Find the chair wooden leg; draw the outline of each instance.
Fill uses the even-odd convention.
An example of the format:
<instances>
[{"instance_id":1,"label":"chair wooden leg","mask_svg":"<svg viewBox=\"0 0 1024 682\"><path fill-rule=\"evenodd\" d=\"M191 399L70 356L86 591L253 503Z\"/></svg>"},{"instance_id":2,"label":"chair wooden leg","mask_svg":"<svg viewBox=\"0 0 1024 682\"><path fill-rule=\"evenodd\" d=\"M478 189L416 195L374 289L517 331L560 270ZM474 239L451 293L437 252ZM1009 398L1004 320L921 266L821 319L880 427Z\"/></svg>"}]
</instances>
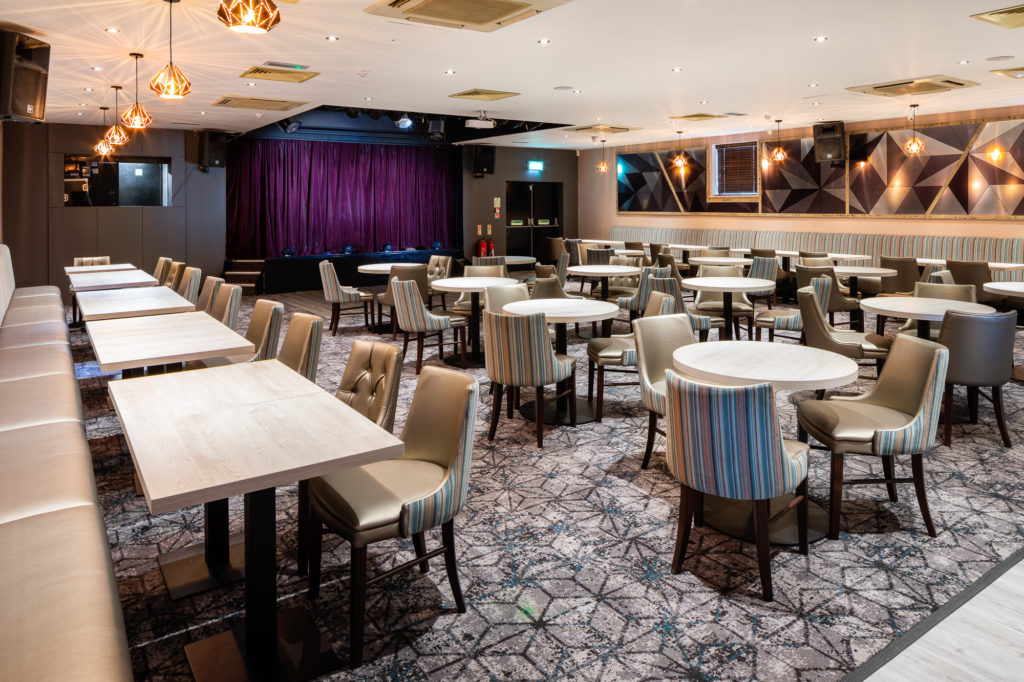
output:
<instances>
[{"instance_id":1,"label":"chair wooden leg","mask_svg":"<svg viewBox=\"0 0 1024 682\"><path fill-rule=\"evenodd\" d=\"M992 386L992 399L993 407L1003 443L1005 447L1011 447L1011 443L1005 419L1004 407L1002 397L1002 386Z\"/></svg>"},{"instance_id":2,"label":"chair wooden leg","mask_svg":"<svg viewBox=\"0 0 1024 682\"><path fill-rule=\"evenodd\" d=\"M438 332L438 341L437 345L438 349L438 356L440 360L444 360L444 349L443 330Z\"/></svg>"},{"instance_id":3,"label":"chair wooden leg","mask_svg":"<svg viewBox=\"0 0 1024 682\"><path fill-rule=\"evenodd\" d=\"M967 389L969 416L969 420L971 424L978 424L978 405L979 389L975 386L968 386Z\"/></svg>"},{"instance_id":4,"label":"chair wooden leg","mask_svg":"<svg viewBox=\"0 0 1024 682\"><path fill-rule=\"evenodd\" d=\"M692 524L694 505L694 492L686 486L681 484L676 543L671 569L673 574L681 573Z\"/></svg>"},{"instance_id":5,"label":"chair wooden leg","mask_svg":"<svg viewBox=\"0 0 1024 682\"><path fill-rule=\"evenodd\" d=\"M413 543L417 558L421 558L426 554L426 550L424 533L422 531L412 535ZM419 564L420 572L425 573L429 572L429 563L425 561Z\"/></svg>"},{"instance_id":6,"label":"chair wooden leg","mask_svg":"<svg viewBox=\"0 0 1024 682\"><path fill-rule=\"evenodd\" d=\"M351 587L350 610L350 664L352 668L360 667L362 663L366 595L367 549L365 545L361 547L353 546L351 552Z\"/></svg>"},{"instance_id":7,"label":"chair wooden leg","mask_svg":"<svg viewBox=\"0 0 1024 682\"><path fill-rule=\"evenodd\" d=\"M340 316L340 303L332 303L332 315L330 324L330 328L332 331L332 336L336 336L338 331Z\"/></svg>"},{"instance_id":8,"label":"chair wooden leg","mask_svg":"<svg viewBox=\"0 0 1024 682\"><path fill-rule=\"evenodd\" d=\"M894 456L883 456L882 461L884 476L887 479L895 479ZM896 484L892 482L887 482L886 486L889 499L892 502L898 502L898 494Z\"/></svg>"},{"instance_id":9,"label":"chair wooden leg","mask_svg":"<svg viewBox=\"0 0 1024 682\"><path fill-rule=\"evenodd\" d=\"M535 407L536 417L536 435L538 448L543 448L544 405L544 387L539 385L536 389Z\"/></svg>"},{"instance_id":10,"label":"chair wooden leg","mask_svg":"<svg viewBox=\"0 0 1024 682\"><path fill-rule=\"evenodd\" d=\"M594 390L595 364L593 360L588 359L588 402L593 400Z\"/></svg>"},{"instance_id":11,"label":"chair wooden leg","mask_svg":"<svg viewBox=\"0 0 1024 682\"><path fill-rule=\"evenodd\" d=\"M397 337L397 319L394 313L394 309L392 307L390 318L391 318L392 338L393 342Z\"/></svg>"},{"instance_id":12,"label":"chair wooden leg","mask_svg":"<svg viewBox=\"0 0 1024 682\"><path fill-rule=\"evenodd\" d=\"M495 437L498 424L500 417L502 405L502 397L504 392L504 388L500 383L492 382L493 390L493 394L491 418L488 440L493 441Z\"/></svg>"},{"instance_id":13,"label":"chair wooden leg","mask_svg":"<svg viewBox=\"0 0 1024 682\"><path fill-rule=\"evenodd\" d=\"M927 501L924 475L923 458L923 454L919 453L911 456L913 476L915 489L919 505L928 533L932 537L936 537L936 532L930 514Z\"/></svg>"},{"instance_id":14,"label":"chair wooden leg","mask_svg":"<svg viewBox=\"0 0 1024 682\"><path fill-rule=\"evenodd\" d=\"M951 443L954 385L947 383L945 389L943 408L943 437L945 446L950 447Z\"/></svg>"},{"instance_id":15,"label":"chair wooden leg","mask_svg":"<svg viewBox=\"0 0 1024 682\"><path fill-rule=\"evenodd\" d=\"M844 457L843 453L837 453L833 452L831 460L831 476L830 487L829 538L834 540L839 538L840 517L842 501L843 481L843 467Z\"/></svg>"},{"instance_id":16,"label":"chair wooden leg","mask_svg":"<svg viewBox=\"0 0 1024 682\"><path fill-rule=\"evenodd\" d=\"M316 600L319 595L321 578L322 544L323 526L319 517L311 512L307 532L310 554L309 558L307 598L312 601Z\"/></svg>"},{"instance_id":17,"label":"chair wooden leg","mask_svg":"<svg viewBox=\"0 0 1024 682\"><path fill-rule=\"evenodd\" d=\"M658 413L652 410L649 413L649 423L647 441L644 457L642 463L642 469L648 468L649 463L655 440L658 417Z\"/></svg>"},{"instance_id":18,"label":"chair wooden leg","mask_svg":"<svg viewBox=\"0 0 1024 682\"><path fill-rule=\"evenodd\" d=\"M443 311L447 311L446 304L446 299L445 294L443 291L440 295L441 301L441 306Z\"/></svg>"},{"instance_id":19,"label":"chair wooden leg","mask_svg":"<svg viewBox=\"0 0 1024 682\"><path fill-rule=\"evenodd\" d=\"M595 413L595 421L599 423L602 421L603 415L604 391L604 385L605 379L603 366L598 366L597 371L597 393Z\"/></svg>"},{"instance_id":20,"label":"chair wooden leg","mask_svg":"<svg viewBox=\"0 0 1024 682\"><path fill-rule=\"evenodd\" d=\"M416 370L416 374L419 375L422 367L422 361L425 339L425 334L422 332L417 332L417 349Z\"/></svg>"},{"instance_id":21,"label":"chair wooden leg","mask_svg":"<svg viewBox=\"0 0 1024 682\"><path fill-rule=\"evenodd\" d=\"M754 532L758 564L764 601L773 602L773 593L770 560L770 547L768 526L769 512L769 500L757 500L753 502L754 512Z\"/></svg>"},{"instance_id":22,"label":"chair wooden leg","mask_svg":"<svg viewBox=\"0 0 1024 682\"><path fill-rule=\"evenodd\" d=\"M801 554L808 555L808 488L806 477L796 489L796 494L803 497L802 501L798 503L797 510L798 534L799 550Z\"/></svg>"},{"instance_id":23,"label":"chair wooden leg","mask_svg":"<svg viewBox=\"0 0 1024 682\"><path fill-rule=\"evenodd\" d=\"M699 333L699 341L701 342L705 342L708 340L709 334L709 330L700 330Z\"/></svg>"},{"instance_id":24,"label":"chair wooden leg","mask_svg":"<svg viewBox=\"0 0 1024 682\"><path fill-rule=\"evenodd\" d=\"M461 367L463 370L467 369L467 327L462 327L460 331L460 338Z\"/></svg>"},{"instance_id":25,"label":"chair wooden leg","mask_svg":"<svg viewBox=\"0 0 1024 682\"><path fill-rule=\"evenodd\" d=\"M297 574L302 576L307 574L309 562L310 543L309 534L310 519L309 480L303 480L298 483L298 500L297 519L298 523L297 550Z\"/></svg>"},{"instance_id":26,"label":"chair wooden leg","mask_svg":"<svg viewBox=\"0 0 1024 682\"><path fill-rule=\"evenodd\" d=\"M774 342L775 338L775 332L774 328L769 328L768 333L768 338L769 342Z\"/></svg>"},{"instance_id":27,"label":"chair wooden leg","mask_svg":"<svg viewBox=\"0 0 1024 682\"><path fill-rule=\"evenodd\" d=\"M454 520L450 520L442 525L442 540L444 544L445 550L444 556L447 573L458 612L463 613L467 612L461 588L457 570L455 547L454 528Z\"/></svg>"},{"instance_id":28,"label":"chair wooden leg","mask_svg":"<svg viewBox=\"0 0 1024 682\"><path fill-rule=\"evenodd\" d=\"M403 332L403 357L407 356L409 337L408 332Z\"/></svg>"},{"instance_id":29,"label":"chair wooden leg","mask_svg":"<svg viewBox=\"0 0 1024 682\"><path fill-rule=\"evenodd\" d=\"M880 336L884 335L885 330L886 318L884 315L876 315L876 334Z\"/></svg>"},{"instance_id":30,"label":"chair wooden leg","mask_svg":"<svg viewBox=\"0 0 1024 682\"><path fill-rule=\"evenodd\" d=\"M755 332L755 340L757 341L761 341L762 337L762 328L760 327L756 327Z\"/></svg>"},{"instance_id":31,"label":"chair wooden leg","mask_svg":"<svg viewBox=\"0 0 1024 682\"><path fill-rule=\"evenodd\" d=\"M571 393L569 397L570 423L571 427L575 428L577 424L576 386L576 377L575 366L570 378L571 384Z\"/></svg>"},{"instance_id":32,"label":"chair wooden leg","mask_svg":"<svg viewBox=\"0 0 1024 682\"><path fill-rule=\"evenodd\" d=\"M507 386L507 418L512 419L514 415L513 413L516 397L517 387Z\"/></svg>"},{"instance_id":33,"label":"chair wooden leg","mask_svg":"<svg viewBox=\"0 0 1024 682\"><path fill-rule=\"evenodd\" d=\"M363 301L364 325L368 330L370 326L370 320L371 314L369 301Z\"/></svg>"}]
</instances>

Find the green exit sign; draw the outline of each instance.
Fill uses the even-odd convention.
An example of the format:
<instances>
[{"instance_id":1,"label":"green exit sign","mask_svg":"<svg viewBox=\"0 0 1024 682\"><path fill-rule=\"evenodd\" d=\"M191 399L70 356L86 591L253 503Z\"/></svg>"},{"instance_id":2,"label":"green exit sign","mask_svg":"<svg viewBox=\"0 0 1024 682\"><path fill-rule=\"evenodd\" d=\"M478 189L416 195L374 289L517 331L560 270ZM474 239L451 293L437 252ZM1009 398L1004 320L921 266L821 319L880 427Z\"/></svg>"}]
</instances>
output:
<instances>
[{"instance_id":1,"label":"green exit sign","mask_svg":"<svg viewBox=\"0 0 1024 682\"><path fill-rule=\"evenodd\" d=\"M528 171L537 171L539 172L544 170L544 162L542 161L532 160L528 162Z\"/></svg>"}]
</instances>

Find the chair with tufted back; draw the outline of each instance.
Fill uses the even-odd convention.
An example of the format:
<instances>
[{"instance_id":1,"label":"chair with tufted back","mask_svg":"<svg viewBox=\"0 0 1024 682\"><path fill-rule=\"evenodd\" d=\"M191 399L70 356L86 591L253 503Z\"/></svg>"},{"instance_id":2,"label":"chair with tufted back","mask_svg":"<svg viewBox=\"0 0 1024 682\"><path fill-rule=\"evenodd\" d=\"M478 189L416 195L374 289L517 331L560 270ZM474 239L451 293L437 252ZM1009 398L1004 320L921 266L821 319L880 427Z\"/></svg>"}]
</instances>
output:
<instances>
[{"instance_id":1,"label":"chair with tufted back","mask_svg":"<svg viewBox=\"0 0 1024 682\"><path fill-rule=\"evenodd\" d=\"M92 257L74 257L74 266L87 266L110 265L111 260L109 256L96 256Z\"/></svg>"},{"instance_id":2,"label":"chair with tufted back","mask_svg":"<svg viewBox=\"0 0 1024 682\"><path fill-rule=\"evenodd\" d=\"M201 269L196 267L187 267L183 270L179 285L176 290L178 294L193 304L197 303L202 273Z\"/></svg>"},{"instance_id":3,"label":"chair with tufted back","mask_svg":"<svg viewBox=\"0 0 1024 682\"><path fill-rule=\"evenodd\" d=\"M433 296L440 296L442 310L446 310L446 301L445 292L434 290L430 285L434 280L450 278L452 263L452 256L432 255L427 264L428 297L427 306L432 309L433 305Z\"/></svg>"},{"instance_id":4,"label":"chair with tufted back","mask_svg":"<svg viewBox=\"0 0 1024 682\"><path fill-rule=\"evenodd\" d=\"M338 278L336 270L330 261L324 260L319 262L319 268L325 299L332 307L332 313L328 329L335 336L340 325L340 316L342 311L353 310L362 308L364 319L364 323L368 329L373 315L372 306L375 299L374 294L349 287L343 286ZM347 308L342 308L341 304L346 304Z\"/></svg>"},{"instance_id":5,"label":"chair with tufted back","mask_svg":"<svg viewBox=\"0 0 1024 682\"><path fill-rule=\"evenodd\" d=\"M180 283L185 267L185 262L173 261L169 266L166 279L161 283L173 290L177 289Z\"/></svg>"},{"instance_id":6,"label":"chair with tufted back","mask_svg":"<svg viewBox=\"0 0 1024 682\"><path fill-rule=\"evenodd\" d=\"M294 313L292 317L284 339L277 359L312 382L316 380L320 351L320 347L323 329L323 320L319 316L303 313Z\"/></svg>"},{"instance_id":7,"label":"chair with tufted back","mask_svg":"<svg viewBox=\"0 0 1024 682\"><path fill-rule=\"evenodd\" d=\"M417 346L416 374L420 374L426 334L437 334L438 340L436 346L442 360L444 343L443 334L445 330L453 330L453 344L461 353L461 361L463 370L467 367L466 352L467 319L457 315L431 313L423 303L417 281L392 279L390 287L394 305L394 313L398 326L404 334L403 353L407 352L410 332L416 334Z\"/></svg>"},{"instance_id":8,"label":"chair with tufted back","mask_svg":"<svg viewBox=\"0 0 1024 682\"><path fill-rule=\"evenodd\" d=\"M208 314L232 329L235 328L241 300L241 287L237 285L223 284L217 289L217 293L211 304Z\"/></svg>"},{"instance_id":9,"label":"chair with tufted back","mask_svg":"<svg viewBox=\"0 0 1024 682\"><path fill-rule=\"evenodd\" d=\"M204 281L202 288L195 303L195 310L208 313L220 287L224 282L223 278L207 276Z\"/></svg>"}]
</instances>

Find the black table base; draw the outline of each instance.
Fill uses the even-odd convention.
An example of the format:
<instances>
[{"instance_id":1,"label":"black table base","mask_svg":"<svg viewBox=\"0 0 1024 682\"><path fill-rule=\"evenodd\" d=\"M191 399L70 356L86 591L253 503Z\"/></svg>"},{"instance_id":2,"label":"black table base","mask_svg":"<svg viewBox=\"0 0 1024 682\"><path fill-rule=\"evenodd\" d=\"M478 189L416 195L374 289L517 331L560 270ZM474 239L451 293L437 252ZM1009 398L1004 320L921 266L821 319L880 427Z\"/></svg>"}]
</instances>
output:
<instances>
[{"instance_id":1,"label":"black table base","mask_svg":"<svg viewBox=\"0 0 1024 682\"><path fill-rule=\"evenodd\" d=\"M548 425L561 426L567 426L572 424L568 410L567 398L558 400L558 405L545 403L544 423ZM577 425L595 422L595 413L593 407L587 399L576 397ZM526 419L532 421L536 420L536 405L534 401L520 403L519 413ZM561 403L565 403L564 409Z\"/></svg>"},{"instance_id":2,"label":"black table base","mask_svg":"<svg viewBox=\"0 0 1024 682\"><path fill-rule=\"evenodd\" d=\"M747 541L754 542L753 517L753 506L750 500L735 500L709 495L704 495L704 520L707 525L729 536ZM797 511L795 507L773 523L769 529L770 543L778 545L793 546L798 545ZM808 502L808 541L812 542L825 538L828 528L828 515L825 509L813 502ZM794 497L794 493L771 499L769 517L786 507Z\"/></svg>"}]
</instances>

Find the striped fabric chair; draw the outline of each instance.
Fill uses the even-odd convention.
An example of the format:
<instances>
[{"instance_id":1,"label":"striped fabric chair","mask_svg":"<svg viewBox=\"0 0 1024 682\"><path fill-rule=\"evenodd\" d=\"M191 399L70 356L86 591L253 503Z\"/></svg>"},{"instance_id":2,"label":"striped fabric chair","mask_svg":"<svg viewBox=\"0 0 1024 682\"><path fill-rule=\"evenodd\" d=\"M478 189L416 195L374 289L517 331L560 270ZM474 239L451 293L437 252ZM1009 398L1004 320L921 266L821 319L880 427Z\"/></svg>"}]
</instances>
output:
<instances>
[{"instance_id":1,"label":"striped fabric chair","mask_svg":"<svg viewBox=\"0 0 1024 682\"><path fill-rule=\"evenodd\" d=\"M922 455L934 448L949 359L949 350L938 343L901 334L895 340L884 368L871 390L859 396L832 396L826 400L807 400L797 405L800 440L807 442L808 433L831 450L831 491L829 537L838 540L839 534L843 486L885 483L891 501L897 501L896 483L914 483L918 503L929 535L934 537L936 533L928 509ZM843 480L845 455L868 455L882 458L884 478ZM912 478L895 478L895 459L896 455L911 455Z\"/></svg>"},{"instance_id":2,"label":"striped fabric chair","mask_svg":"<svg viewBox=\"0 0 1024 682\"><path fill-rule=\"evenodd\" d=\"M166 279L169 268L172 262L172 259L168 257L159 257L152 273L152 276L156 279L159 284L163 284Z\"/></svg>"},{"instance_id":3,"label":"striped fabric chair","mask_svg":"<svg viewBox=\"0 0 1024 682\"><path fill-rule=\"evenodd\" d=\"M570 254L570 266L580 264L580 255L581 239L575 239L565 238L566 251Z\"/></svg>"},{"instance_id":4,"label":"striped fabric chair","mask_svg":"<svg viewBox=\"0 0 1024 682\"><path fill-rule=\"evenodd\" d=\"M74 257L74 266L87 266L110 265L111 260L109 256L96 256L92 257Z\"/></svg>"},{"instance_id":5,"label":"striped fabric chair","mask_svg":"<svg viewBox=\"0 0 1024 682\"><path fill-rule=\"evenodd\" d=\"M649 413L647 442L641 468L646 469L649 464L655 440L656 434L666 435L658 426L658 417L664 415L666 409L665 372L675 366L671 355L677 348L696 342L688 317L682 314L644 318L634 321L634 333L636 342L637 362L640 381L640 394L642 403Z\"/></svg>"},{"instance_id":6,"label":"striped fabric chair","mask_svg":"<svg viewBox=\"0 0 1024 682\"><path fill-rule=\"evenodd\" d=\"M312 382L316 380L323 329L323 320L319 316L303 313L294 313L292 317L284 339L277 359Z\"/></svg>"},{"instance_id":7,"label":"striped fabric chair","mask_svg":"<svg viewBox=\"0 0 1024 682\"><path fill-rule=\"evenodd\" d=\"M463 614L466 609L457 572L453 521L465 504L468 494L474 430L479 391L476 380L463 372L427 366L419 380L400 439L405 442L405 454L401 458L383 461L313 479L310 485L311 512L310 517L311 558L308 596L315 600L319 593L323 527L347 540L351 547L350 649L349 664L355 669L362 664L367 586L400 570L418 565L425 574L430 558L443 555L457 610ZM381 575L367 579L367 545L399 537L412 538L417 557ZM427 553L424 532L440 525L443 546Z\"/></svg>"},{"instance_id":8,"label":"striped fabric chair","mask_svg":"<svg viewBox=\"0 0 1024 682\"><path fill-rule=\"evenodd\" d=\"M193 369L220 366L245 362L255 362L277 358L278 345L284 312L284 304L266 299L260 299L255 302L245 338L255 345L255 354L207 359L186 363L186 369Z\"/></svg>"},{"instance_id":9,"label":"striped fabric chair","mask_svg":"<svg viewBox=\"0 0 1024 682\"><path fill-rule=\"evenodd\" d=\"M849 314L851 328L856 328L857 331L863 332L863 316L857 316L860 310L858 300L844 295L840 283L835 274L834 268L831 264L827 266L809 266L799 265L795 266L798 288L803 288L809 286L810 280L815 277L828 276L833 280L833 286L831 290L827 307L829 324L835 325L835 312L845 312Z\"/></svg>"},{"instance_id":10,"label":"striped fabric chair","mask_svg":"<svg viewBox=\"0 0 1024 682\"><path fill-rule=\"evenodd\" d=\"M217 289L217 293L212 302L208 314L232 329L236 327L241 298L241 286L229 284L223 284Z\"/></svg>"},{"instance_id":11,"label":"striped fabric chair","mask_svg":"<svg viewBox=\"0 0 1024 682\"><path fill-rule=\"evenodd\" d=\"M223 278L207 276L204 281L202 288L195 303L195 310L208 313L220 287L224 282Z\"/></svg>"},{"instance_id":12,"label":"striped fabric chair","mask_svg":"<svg viewBox=\"0 0 1024 682\"><path fill-rule=\"evenodd\" d=\"M751 265L747 273L747 278L767 279L765 280L776 281L779 268L779 262L775 257L771 258L755 256ZM765 299L766 304L769 309L773 307L775 300L775 287L760 291L748 292L748 297L759 298Z\"/></svg>"},{"instance_id":13,"label":"striped fabric chair","mask_svg":"<svg viewBox=\"0 0 1024 682\"><path fill-rule=\"evenodd\" d=\"M501 277L509 278L509 276L506 261L504 256L488 256L484 257L474 256L472 259L472 265L477 266L501 266Z\"/></svg>"},{"instance_id":14,"label":"striped fabric chair","mask_svg":"<svg viewBox=\"0 0 1024 682\"><path fill-rule=\"evenodd\" d=\"M719 339L721 339L725 322L723 317L692 313L686 306L678 280L673 277L665 278L651 278L652 292L660 292L671 296L675 302L676 314L687 314L692 330L698 333L699 341L707 341L711 329L719 329Z\"/></svg>"},{"instance_id":15,"label":"striped fabric chair","mask_svg":"<svg viewBox=\"0 0 1024 682\"><path fill-rule=\"evenodd\" d=\"M438 342L430 346L437 346L440 358L443 359L443 349L444 345L443 332L449 329L453 331L453 349L457 352L461 351L461 361L463 370L467 367L466 352L467 319L460 316L440 315L429 312L423 302L417 281L392 279L390 285L394 308L394 312L398 326L403 331L403 355L408 351L409 333L416 333L417 345L416 374L420 374L426 334L437 334Z\"/></svg>"},{"instance_id":16,"label":"striped fabric chair","mask_svg":"<svg viewBox=\"0 0 1024 682\"><path fill-rule=\"evenodd\" d=\"M328 330L332 332L332 336L336 336L340 322L341 311L353 310L362 308L364 319L364 324L368 329L373 315L372 306L375 299L373 294L349 287L343 286L338 278L336 270L329 260L324 260L319 262L319 268L325 299L332 306L332 312ZM342 304L346 304L348 307L342 308Z\"/></svg>"},{"instance_id":17,"label":"striped fabric chair","mask_svg":"<svg viewBox=\"0 0 1024 682\"><path fill-rule=\"evenodd\" d=\"M409 280L416 282L422 302L429 304L431 299L426 264L403 264L393 266L389 276L389 280L397 279L401 281ZM390 282L384 291L376 296L378 322L378 326L383 324L383 315L386 307L388 310L392 331L392 340L397 339L397 319L394 312L394 302Z\"/></svg>"},{"instance_id":18,"label":"striped fabric chair","mask_svg":"<svg viewBox=\"0 0 1024 682\"><path fill-rule=\"evenodd\" d=\"M173 290L177 290L181 280L185 267L185 262L173 261L169 266L166 279L161 283Z\"/></svg>"},{"instance_id":19,"label":"striped fabric chair","mask_svg":"<svg viewBox=\"0 0 1024 682\"><path fill-rule=\"evenodd\" d=\"M636 291L630 297L618 297L617 302L620 308L628 309L631 320L640 315L646 308L652 290L650 282L651 278L668 278L671 274L671 269L666 267L643 267Z\"/></svg>"},{"instance_id":20,"label":"striped fabric chair","mask_svg":"<svg viewBox=\"0 0 1024 682\"><path fill-rule=\"evenodd\" d=\"M535 277L531 278L528 283L532 284L534 279L553 277L557 278L564 288L566 281L567 270L569 263L569 254L563 250L556 260L556 265L549 265L539 264L535 266Z\"/></svg>"},{"instance_id":21,"label":"striped fabric chair","mask_svg":"<svg viewBox=\"0 0 1024 682\"><path fill-rule=\"evenodd\" d=\"M544 406L544 386L568 381L568 388L556 392L555 398L568 397L571 425L576 427L576 358L555 353L551 343L545 318L542 313L521 316L499 315L484 310L484 339L486 347L485 366L487 375L495 385L488 439L494 441L500 416L503 390L508 389L508 419L512 418L514 398L517 389L532 387L536 389L536 436L538 448L543 448Z\"/></svg>"},{"instance_id":22,"label":"striped fabric chair","mask_svg":"<svg viewBox=\"0 0 1024 682\"><path fill-rule=\"evenodd\" d=\"M752 502L754 535L764 601L773 601L770 561L769 524L797 506L799 550L805 556L808 552L807 523L807 481L809 448L807 444L783 438L773 390L769 383L738 387L713 385L689 381L669 369L666 373L667 415L667 460L669 469L681 485L678 531L672 565L674 575L681 572L693 521L701 522L704 494ZM773 517L769 517L770 499L795 492L795 500Z\"/></svg>"},{"instance_id":23,"label":"striped fabric chair","mask_svg":"<svg viewBox=\"0 0 1024 682\"><path fill-rule=\"evenodd\" d=\"M799 309L770 309L759 312L754 320L757 341L761 341L762 329L768 329L768 341L774 341L776 331L786 331L801 332L801 339L803 335L803 321ZM810 286L815 294L814 298L824 318L832 282L829 277L817 277L811 279Z\"/></svg>"},{"instance_id":24,"label":"striped fabric chair","mask_svg":"<svg viewBox=\"0 0 1024 682\"><path fill-rule=\"evenodd\" d=\"M797 290L798 301L804 332L805 342L808 346L834 352L856 360L866 359L875 361L879 374L888 354L891 340L880 335L835 329L828 321L823 311L823 303L813 287L807 286ZM833 288L836 280L832 280Z\"/></svg>"},{"instance_id":25,"label":"striped fabric chair","mask_svg":"<svg viewBox=\"0 0 1024 682\"><path fill-rule=\"evenodd\" d=\"M431 255L427 265L428 297L427 305L431 310L433 307L433 296L439 296L442 310L447 310L445 292L433 289L430 285L434 280L450 278L452 263L452 256Z\"/></svg>"},{"instance_id":26,"label":"striped fabric chair","mask_svg":"<svg viewBox=\"0 0 1024 682\"><path fill-rule=\"evenodd\" d=\"M176 292L185 299L194 304L197 302L198 298L202 273L201 269L196 267L185 267L182 273L181 279L177 288Z\"/></svg>"}]
</instances>

